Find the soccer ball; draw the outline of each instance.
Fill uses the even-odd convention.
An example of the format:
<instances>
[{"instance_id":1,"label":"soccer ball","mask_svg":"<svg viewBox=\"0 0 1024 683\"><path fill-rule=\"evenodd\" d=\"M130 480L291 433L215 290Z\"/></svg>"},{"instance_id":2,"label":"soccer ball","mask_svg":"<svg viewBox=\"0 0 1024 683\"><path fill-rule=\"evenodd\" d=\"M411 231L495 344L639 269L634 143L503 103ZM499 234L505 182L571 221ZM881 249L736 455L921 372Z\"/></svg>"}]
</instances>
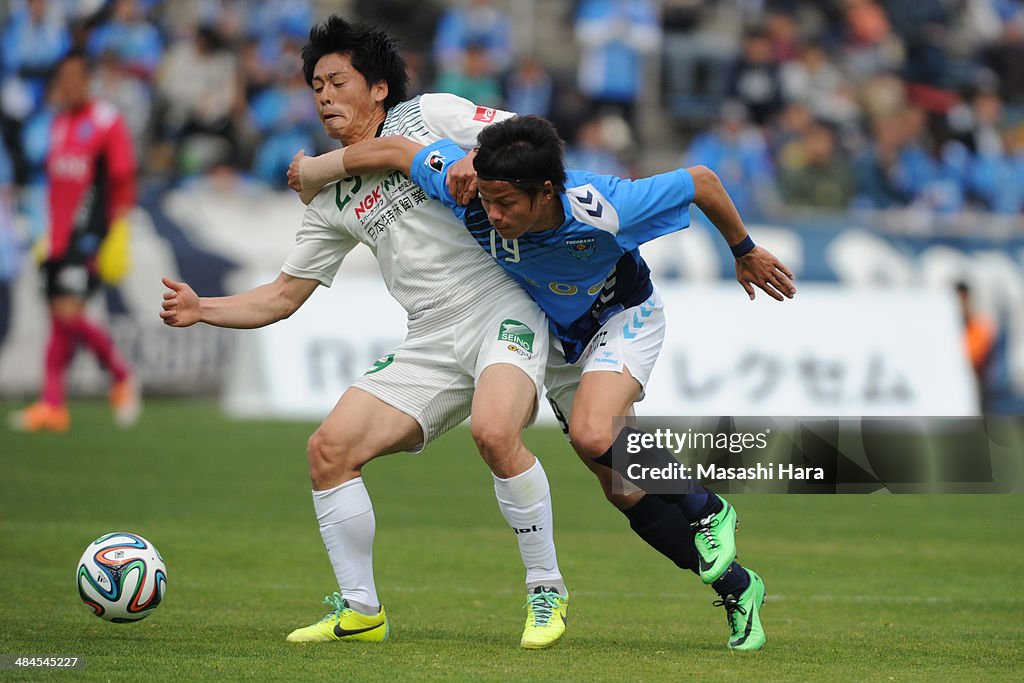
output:
<instances>
[{"instance_id":1,"label":"soccer ball","mask_svg":"<svg viewBox=\"0 0 1024 683\"><path fill-rule=\"evenodd\" d=\"M103 535L86 548L79 562L76 579L81 600L104 620L119 623L139 621L153 612L164 598L167 582L167 571L161 555L149 541L133 533L115 532Z\"/></svg>"}]
</instances>

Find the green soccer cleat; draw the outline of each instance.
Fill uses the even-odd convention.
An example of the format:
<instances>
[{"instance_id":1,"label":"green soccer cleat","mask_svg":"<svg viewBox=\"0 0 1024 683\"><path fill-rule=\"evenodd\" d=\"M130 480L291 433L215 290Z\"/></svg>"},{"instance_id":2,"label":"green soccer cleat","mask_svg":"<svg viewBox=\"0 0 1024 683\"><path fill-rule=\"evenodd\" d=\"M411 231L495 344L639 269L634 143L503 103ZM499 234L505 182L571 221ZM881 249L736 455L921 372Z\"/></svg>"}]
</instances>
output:
<instances>
[{"instance_id":1,"label":"green soccer cleat","mask_svg":"<svg viewBox=\"0 0 1024 683\"><path fill-rule=\"evenodd\" d=\"M694 534L694 541L699 557L699 575L704 584L711 584L722 576L735 559L736 555L735 532L738 522L735 510L727 501L718 496L723 506L720 511L690 524Z\"/></svg>"},{"instance_id":2,"label":"green soccer cleat","mask_svg":"<svg viewBox=\"0 0 1024 683\"><path fill-rule=\"evenodd\" d=\"M757 574L750 570L746 570L750 578L750 586L737 598L731 594L718 601L713 602L714 606L724 606L731 632L728 648L735 650L749 651L761 649L767 641L759 615L766 594L763 582Z\"/></svg>"},{"instance_id":3,"label":"green soccer cleat","mask_svg":"<svg viewBox=\"0 0 1024 683\"><path fill-rule=\"evenodd\" d=\"M389 637L389 626L383 606L376 615L365 615L350 608L346 601L336 592L324 599L324 603L332 607L333 611L324 616L319 622L293 631L287 637L287 642L321 642L340 641L384 642Z\"/></svg>"},{"instance_id":4,"label":"green soccer cleat","mask_svg":"<svg viewBox=\"0 0 1024 683\"><path fill-rule=\"evenodd\" d=\"M537 587L529 594L526 606L528 613L520 647L527 649L541 649L553 646L562 638L566 629L566 618L568 606L568 596L562 596L555 588Z\"/></svg>"}]
</instances>

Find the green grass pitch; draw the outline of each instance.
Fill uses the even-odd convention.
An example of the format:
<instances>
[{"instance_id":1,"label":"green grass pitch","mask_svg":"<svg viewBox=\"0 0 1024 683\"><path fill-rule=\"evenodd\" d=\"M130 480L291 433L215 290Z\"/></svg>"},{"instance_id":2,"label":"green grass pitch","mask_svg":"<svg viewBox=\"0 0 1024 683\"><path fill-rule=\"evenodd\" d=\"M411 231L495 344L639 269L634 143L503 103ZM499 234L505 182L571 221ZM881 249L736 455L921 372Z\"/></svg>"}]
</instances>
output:
<instances>
[{"instance_id":1,"label":"green grass pitch","mask_svg":"<svg viewBox=\"0 0 1024 683\"><path fill-rule=\"evenodd\" d=\"M762 613L769 645L760 653L729 652L725 619L710 589L651 550L630 532L625 519L604 502L598 486L555 430L533 429L527 443L541 456L552 485L560 563L572 593L568 636L553 650L530 652L517 648L523 620L523 573L513 535L499 516L489 476L464 427L443 438L421 456L396 455L373 462L364 473L378 519L375 559L379 592L392 620L392 638L386 644L291 645L283 640L291 629L313 622L327 611L319 602L335 583L312 513L304 446L313 424L231 422L210 402L151 402L137 431L118 433L102 403L73 403L74 429L69 435L0 435L0 654L85 656L85 671L0 671L0 680L197 680L216 679L382 681L429 680L830 680L1019 680L1024 667L1024 545L1022 496L732 496L742 521L738 537L742 560L765 578L769 598ZM144 622L119 626L96 619L77 598L74 566L85 545L102 533L118 530L138 532L157 544L167 563L170 583L164 604Z\"/></svg>"}]
</instances>

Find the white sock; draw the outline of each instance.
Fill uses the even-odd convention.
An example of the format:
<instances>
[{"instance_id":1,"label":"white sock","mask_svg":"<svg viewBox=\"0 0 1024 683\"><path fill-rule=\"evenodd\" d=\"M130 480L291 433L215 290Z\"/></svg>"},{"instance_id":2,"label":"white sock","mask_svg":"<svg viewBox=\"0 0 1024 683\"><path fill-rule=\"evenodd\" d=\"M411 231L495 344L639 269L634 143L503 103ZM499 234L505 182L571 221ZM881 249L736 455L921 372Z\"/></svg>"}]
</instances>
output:
<instances>
[{"instance_id":1,"label":"white sock","mask_svg":"<svg viewBox=\"0 0 1024 683\"><path fill-rule=\"evenodd\" d=\"M373 575L372 546L375 533L375 519L371 502L361 476L329 490L312 491L314 506L321 534L343 596L357 612L369 607L369 613L375 614L379 606Z\"/></svg>"},{"instance_id":2,"label":"white sock","mask_svg":"<svg viewBox=\"0 0 1024 683\"><path fill-rule=\"evenodd\" d=\"M527 571L526 580L528 591L542 585L557 588L564 594L565 586L558 567L553 539L553 519L549 485L544 469L538 459L530 469L512 478L504 479L494 476L494 488L499 507L505 519L515 531L522 559Z\"/></svg>"}]
</instances>

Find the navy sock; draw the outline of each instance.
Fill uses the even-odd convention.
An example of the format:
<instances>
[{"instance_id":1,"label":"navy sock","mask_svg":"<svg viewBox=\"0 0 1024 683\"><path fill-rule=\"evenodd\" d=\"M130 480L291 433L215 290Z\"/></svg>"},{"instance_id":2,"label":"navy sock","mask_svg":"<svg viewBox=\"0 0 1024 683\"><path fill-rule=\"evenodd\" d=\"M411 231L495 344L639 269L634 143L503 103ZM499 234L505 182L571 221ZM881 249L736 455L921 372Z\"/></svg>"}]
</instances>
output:
<instances>
[{"instance_id":1,"label":"navy sock","mask_svg":"<svg viewBox=\"0 0 1024 683\"><path fill-rule=\"evenodd\" d=\"M722 576L717 580L711 584L716 593L723 598L730 594L737 598L746 591L750 584L750 577L747 571L735 560Z\"/></svg>"},{"instance_id":2,"label":"navy sock","mask_svg":"<svg viewBox=\"0 0 1024 683\"><path fill-rule=\"evenodd\" d=\"M652 495L646 495L632 507L622 511L630 522L631 529L650 546L669 559L682 569L688 569L694 573L698 574L698 557L689 525L678 507Z\"/></svg>"},{"instance_id":3,"label":"navy sock","mask_svg":"<svg viewBox=\"0 0 1024 683\"><path fill-rule=\"evenodd\" d=\"M685 492L673 493L647 493L679 508L687 522L693 522L719 511L722 507L721 500L693 478L682 482L686 487ZM625 469L631 463L638 463L646 467L661 467L679 462L665 448L642 448L639 453L631 454L628 462L623 458L616 464L611 454L618 448L624 451L627 439L631 433L641 433L636 428L624 427L619 433L613 446L600 456L595 461L616 471L625 479L639 486L643 483L631 480L627 477Z\"/></svg>"}]
</instances>

